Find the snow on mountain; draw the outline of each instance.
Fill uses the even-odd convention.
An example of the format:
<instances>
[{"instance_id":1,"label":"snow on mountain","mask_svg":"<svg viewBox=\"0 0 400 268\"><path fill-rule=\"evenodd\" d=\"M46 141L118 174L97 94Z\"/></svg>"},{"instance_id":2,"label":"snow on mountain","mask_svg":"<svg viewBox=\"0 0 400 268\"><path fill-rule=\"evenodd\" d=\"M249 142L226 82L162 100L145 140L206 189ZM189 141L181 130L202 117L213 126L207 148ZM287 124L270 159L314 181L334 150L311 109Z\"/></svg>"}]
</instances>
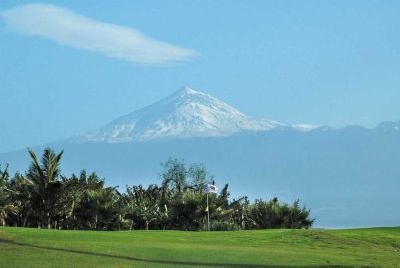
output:
<instances>
[{"instance_id":1,"label":"snow on mountain","mask_svg":"<svg viewBox=\"0 0 400 268\"><path fill-rule=\"evenodd\" d=\"M254 119L247 116L236 109L221 101L207 94L192 89L188 87L184 87L170 96L154 104L126 115L118 118L105 126L101 129L88 134L80 138L80 140L87 141L99 141L113 143L120 142L141 141L164 138L174 138L209 137L228 136L241 131L265 131L280 127L291 127L284 124L274 121L263 119ZM306 125L298 125L292 127L298 130L304 131L308 131L314 128L314 126Z\"/></svg>"},{"instance_id":2,"label":"snow on mountain","mask_svg":"<svg viewBox=\"0 0 400 268\"><path fill-rule=\"evenodd\" d=\"M294 124L296 125L292 125L292 127L298 130L306 132L313 130L317 128L318 128L318 126L309 124Z\"/></svg>"}]
</instances>

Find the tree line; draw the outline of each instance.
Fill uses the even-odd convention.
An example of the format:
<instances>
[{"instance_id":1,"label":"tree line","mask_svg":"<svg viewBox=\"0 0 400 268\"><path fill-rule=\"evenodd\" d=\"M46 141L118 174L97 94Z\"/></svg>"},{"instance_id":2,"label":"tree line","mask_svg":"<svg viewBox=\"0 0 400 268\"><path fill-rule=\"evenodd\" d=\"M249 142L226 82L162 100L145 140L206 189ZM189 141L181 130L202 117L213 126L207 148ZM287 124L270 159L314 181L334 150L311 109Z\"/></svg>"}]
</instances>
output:
<instances>
[{"instance_id":1,"label":"tree line","mask_svg":"<svg viewBox=\"0 0 400 268\"><path fill-rule=\"evenodd\" d=\"M310 210L300 206L298 199L292 204L280 203L277 198L267 201L258 198L252 204L246 196L231 200L227 183L222 187L218 194L207 193L207 185L214 184L214 178L210 176L204 165L198 164L186 165L183 161L171 158L163 164L164 170L161 174L161 185L151 184L147 188L141 185L127 186L125 192L118 191L116 187L106 187L105 181L94 172L89 174L83 169L78 176L74 174L68 177L61 174L60 167L63 150L58 154L46 147L40 161L33 150L27 149L31 159L30 165L25 174L17 173L11 177L6 166L0 169L0 225L7 226L66 229L95 230L167 229L180 230L207 230L207 216L209 215L211 230L230 230L276 228L310 228L315 220L310 218Z\"/></svg>"}]
</instances>

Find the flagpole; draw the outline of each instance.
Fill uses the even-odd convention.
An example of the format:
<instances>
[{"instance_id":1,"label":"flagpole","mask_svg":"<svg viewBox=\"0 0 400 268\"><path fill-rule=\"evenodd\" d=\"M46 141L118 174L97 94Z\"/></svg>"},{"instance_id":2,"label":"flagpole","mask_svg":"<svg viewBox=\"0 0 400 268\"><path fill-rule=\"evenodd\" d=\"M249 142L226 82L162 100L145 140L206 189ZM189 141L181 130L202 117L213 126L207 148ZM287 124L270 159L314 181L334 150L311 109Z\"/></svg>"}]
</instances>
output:
<instances>
[{"instance_id":1,"label":"flagpole","mask_svg":"<svg viewBox=\"0 0 400 268\"><path fill-rule=\"evenodd\" d=\"M209 193L213 193L217 194L218 192L218 187L216 186L215 185L213 180L213 184L207 184L207 189L206 187L207 193L207 230L210 231L210 221L209 204Z\"/></svg>"},{"instance_id":2,"label":"flagpole","mask_svg":"<svg viewBox=\"0 0 400 268\"><path fill-rule=\"evenodd\" d=\"M210 226L209 221L210 220L209 217L209 202L208 198L209 200L208 196L209 194L207 190L207 220L208 232L210 230Z\"/></svg>"}]
</instances>

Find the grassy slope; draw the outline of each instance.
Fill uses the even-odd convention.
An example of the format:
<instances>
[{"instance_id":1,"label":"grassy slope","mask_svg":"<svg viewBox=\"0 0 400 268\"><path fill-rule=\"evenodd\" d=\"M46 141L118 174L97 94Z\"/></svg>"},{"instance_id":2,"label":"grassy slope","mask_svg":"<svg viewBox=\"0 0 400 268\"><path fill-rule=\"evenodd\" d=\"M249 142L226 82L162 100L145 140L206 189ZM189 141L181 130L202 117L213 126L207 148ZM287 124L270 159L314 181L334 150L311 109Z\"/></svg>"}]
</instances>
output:
<instances>
[{"instance_id":1,"label":"grassy slope","mask_svg":"<svg viewBox=\"0 0 400 268\"><path fill-rule=\"evenodd\" d=\"M392 228L357 229L347 230L275 230L220 232L143 231L100 232L88 231L69 231L10 228L0 228L0 267L11 267L73 266L77 267L100 266L106 267L113 266L158 266L162 267L171 266L239 266L290 265L363 265L395 266L400 264L400 227Z\"/></svg>"}]
</instances>

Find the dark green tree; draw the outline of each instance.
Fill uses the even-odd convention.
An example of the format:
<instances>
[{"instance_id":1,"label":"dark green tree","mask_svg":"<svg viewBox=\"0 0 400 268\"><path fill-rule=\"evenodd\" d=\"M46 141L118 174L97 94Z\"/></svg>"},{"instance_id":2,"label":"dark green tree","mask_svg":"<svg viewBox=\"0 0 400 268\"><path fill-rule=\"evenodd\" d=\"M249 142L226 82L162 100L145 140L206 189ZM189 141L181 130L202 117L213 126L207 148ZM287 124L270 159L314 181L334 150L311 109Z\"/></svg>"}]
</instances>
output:
<instances>
[{"instance_id":1,"label":"dark green tree","mask_svg":"<svg viewBox=\"0 0 400 268\"><path fill-rule=\"evenodd\" d=\"M283 204L279 203L278 199L275 198L267 202L261 199L257 199L254 204L250 205L249 215L248 222L247 226L251 229L253 228L257 229L276 228L310 228L315 220L309 218L310 214L310 210L307 210L306 207L300 208L299 203L299 199L295 201L291 207L287 204Z\"/></svg>"},{"instance_id":2,"label":"dark green tree","mask_svg":"<svg viewBox=\"0 0 400 268\"><path fill-rule=\"evenodd\" d=\"M31 158L31 164L27 174L27 178L31 183L31 194L32 209L36 212L39 221L38 226L45 228L51 228L53 218L58 213L60 204L58 196L62 195L63 185L59 179L60 173L60 162L63 152L62 150L59 154L55 154L50 148L45 148L40 164L33 150L27 149Z\"/></svg>"},{"instance_id":3,"label":"dark green tree","mask_svg":"<svg viewBox=\"0 0 400 268\"><path fill-rule=\"evenodd\" d=\"M35 221L35 224L37 224L37 220L35 217L36 213L32 210L32 181L28 180L21 174L17 172L14 176L10 181L9 186L11 198L14 203L18 209L18 214L13 216L12 223L10 224L23 227L30 227L33 220Z\"/></svg>"},{"instance_id":4,"label":"dark green tree","mask_svg":"<svg viewBox=\"0 0 400 268\"><path fill-rule=\"evenodd\" d=\"M184 190L188 187L187 176L187 170L185 165L183 161L179 161L179 160L175 158L171 158L163 164L165 170L162 174L162 185L163 189L168 188L173 191L176 196L181 195Z\"/></svg>"},{"instance_id":5,"label":"dark green tree","mask_svg":"<svg viewBox=\"0 0 400 268\"><path fill-rule=\"evenodd\" d=\"M115 187L106 187L108 188L95 189L91 189L85 192L84 196L75 212L79 229L106 230L118 230L121 225L121 217L120 217L122 208L119 205L120 194Z\"/></svg>"},{"instance_id":6,"label":"dark green tree","mask_svg":"<svg viewBox=\"0 0 400 268\"><path fill-rule=\"evenodd\" d=\"M76 177L73 173L70 178L62 177L62 181L64 186L64 190L62 198L63 200L63 209L61 213L62 217L62 227L67 229L76 227L78 223L75 211L80 204L84 197L87 192L91 190L94 191L103 189L104 184L104 180L101 180L94 172L88 176L85 170L82 170L79 177Z\"/></svg>"},{"instance_id":7,"label":"dark green tree","mask_svg":"<svg viewBox=\"0 0 400 268\"><path fill-rule=\"evenodd\" d=\"M12 215L17 213L18 209L18 208L15 204L10 197L11 197L11 190L9 187L9 181L8 164L3 171L1 168L1 164L0 166L0 225L3 225L2 226L6 225L6 220Z\"/></svg>"},{"instance_id":8,"label":"dark green tree","mask_svg":"<svg viewBox=\"0 0 400 268\"><path fill-rule=\"evenodd\" d=\"M165 220L168 216L166 207L161 205L161 189L157 185L151 184L146 190L142 185L130 187L127 187L125 196L127 211L125 218L130 220L131 223L130 228L132 229L134 225L138 228L143 228L148 230L151 223L155 229L158 226L162 228Z\"/></svg>"},{"instance_id":9,"label":"dark green tree","mask_svg":"<svg viewBox=\"0 0 400 268\"><path fill-rule=\"evenodd\" d=\"M201 194L205 193L205 189L207 184L212 180L212 177L210 178L207 170L204 165L195 163L190 165L187 174L190 179L190 186L189 186L192 190Z\"/></svg>"}]
</instances>

